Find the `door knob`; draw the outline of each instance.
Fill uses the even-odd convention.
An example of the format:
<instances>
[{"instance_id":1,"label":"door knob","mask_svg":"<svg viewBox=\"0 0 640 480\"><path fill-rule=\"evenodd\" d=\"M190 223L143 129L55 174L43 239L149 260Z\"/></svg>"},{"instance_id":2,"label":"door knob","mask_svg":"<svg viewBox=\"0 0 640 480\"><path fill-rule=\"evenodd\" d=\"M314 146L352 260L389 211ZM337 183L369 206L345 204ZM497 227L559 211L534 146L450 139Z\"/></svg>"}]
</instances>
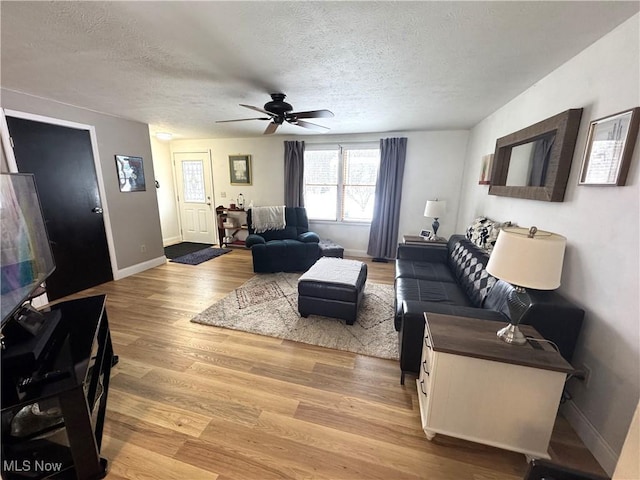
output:
<instances>
[{"instance_id":1,"label":"door knob","mask_svg":"<svg viewBox=\"0 0 640 480\"><path fill-rule=\"evenodd\" d=\"M92 210L92 212L97 214L101 214L103 213L103 209L100 207L94 207Z\"/></svg>"}]
</instances>

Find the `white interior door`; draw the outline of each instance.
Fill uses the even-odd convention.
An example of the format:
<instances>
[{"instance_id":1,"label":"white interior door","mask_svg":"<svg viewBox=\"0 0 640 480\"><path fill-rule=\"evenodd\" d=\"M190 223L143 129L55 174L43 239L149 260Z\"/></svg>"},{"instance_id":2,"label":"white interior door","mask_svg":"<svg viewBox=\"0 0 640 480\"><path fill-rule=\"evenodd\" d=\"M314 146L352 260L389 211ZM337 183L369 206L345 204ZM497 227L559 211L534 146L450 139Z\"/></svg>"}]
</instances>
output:
<instances>
[{"instance_id":1,"label":"white interior door","mask_svg":"<svg viewBox=\"0 0 640 480\"><path fill-rule=\"evenodd\" d=\"M213 185L211 167L211 158L209 152L176 152L174 156L174 163L181 228L183 241L215 244L217 233L215 217L215 208L212 203L213 195Z\"/></svg>"}]
</instances>

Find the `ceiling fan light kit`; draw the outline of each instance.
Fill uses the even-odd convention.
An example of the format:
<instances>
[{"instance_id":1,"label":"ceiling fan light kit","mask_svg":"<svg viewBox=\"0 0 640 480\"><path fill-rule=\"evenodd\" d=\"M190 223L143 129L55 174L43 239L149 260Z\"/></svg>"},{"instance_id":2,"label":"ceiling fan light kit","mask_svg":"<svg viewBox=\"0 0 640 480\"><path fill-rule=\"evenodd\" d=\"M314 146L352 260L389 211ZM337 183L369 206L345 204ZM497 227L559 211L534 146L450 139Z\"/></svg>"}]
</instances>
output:
<instances>
[{"instance_id":1,"label":"ceiling fan light kit","mask_svg":"<svg viewBox=\"0 0 640 480\"><path fill-rule=\"evenodd\" d=\"M242 104L240 106L265 114L268 117L261 117L241 119L216 121L219 123L258 120L268 120L269 122L263 134L271 134L275 133L279 126L286 122L290 124L317 131L325 132L330 129L324 126L301 120L299 119L316 118L330 118L335 115L327 109L298 112L292 112L294 106L284 101L286 95L282 93L271 93L272 100L266 103L263 108Z\"/></svg>"}]
</instances>

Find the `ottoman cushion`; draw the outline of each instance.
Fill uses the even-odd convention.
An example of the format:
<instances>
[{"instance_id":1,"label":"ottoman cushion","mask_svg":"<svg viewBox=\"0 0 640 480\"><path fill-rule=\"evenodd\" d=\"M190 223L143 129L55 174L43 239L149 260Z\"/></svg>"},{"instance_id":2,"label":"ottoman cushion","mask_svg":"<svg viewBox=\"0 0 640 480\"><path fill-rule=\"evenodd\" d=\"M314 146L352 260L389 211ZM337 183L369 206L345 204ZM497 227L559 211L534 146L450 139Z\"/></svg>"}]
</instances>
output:
<instances>
[{"instance_id":1,"label":"ottoman cushion","mask_svg":"<svg viewBox=\"0 0 640 480\"><path fill-rule=\"evenodd\" d=\"M336 243L329 239L325 239L319 241L320 255L322 257L328 257L343 258L344 254L344 248L340 245Z\"/></svg>"},{"instance_id":2,"label":"ottoman cushion","mask_svg":"<svg viewBox=\"0 0 640 480\"><path fill-rule=\"evenodd\" d=\"M303 317L313 314L345 319L349 325L354 323L363 294L367 275L367 265L361 262L352 260L345 260L337 258L323 257L314 264L309 271L302 275L298 282L298 310Z\"/></svg>"}]
</instances>

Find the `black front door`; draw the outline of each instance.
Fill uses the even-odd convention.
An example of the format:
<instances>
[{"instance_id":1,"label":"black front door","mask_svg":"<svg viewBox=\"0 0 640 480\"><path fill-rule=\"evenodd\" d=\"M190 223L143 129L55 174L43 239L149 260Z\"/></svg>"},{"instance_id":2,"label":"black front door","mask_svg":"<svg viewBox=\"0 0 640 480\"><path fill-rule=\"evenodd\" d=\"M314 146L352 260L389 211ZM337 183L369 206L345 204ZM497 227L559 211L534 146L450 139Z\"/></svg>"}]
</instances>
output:
<instances>
[{"instance_id":1,"label":"black front door","mask_svg":"<svg viewBox=\"0 0 640 480\"><path fill-rule=\"evenodd\" d=\"M92 149L89 131L11 117L6 118L13 143L18 172L34 173L46 224L56 264L56 270L47 281L47 292L49 300L54 300L108 281L113 279Z\"/></svg>"}]
</instances>

